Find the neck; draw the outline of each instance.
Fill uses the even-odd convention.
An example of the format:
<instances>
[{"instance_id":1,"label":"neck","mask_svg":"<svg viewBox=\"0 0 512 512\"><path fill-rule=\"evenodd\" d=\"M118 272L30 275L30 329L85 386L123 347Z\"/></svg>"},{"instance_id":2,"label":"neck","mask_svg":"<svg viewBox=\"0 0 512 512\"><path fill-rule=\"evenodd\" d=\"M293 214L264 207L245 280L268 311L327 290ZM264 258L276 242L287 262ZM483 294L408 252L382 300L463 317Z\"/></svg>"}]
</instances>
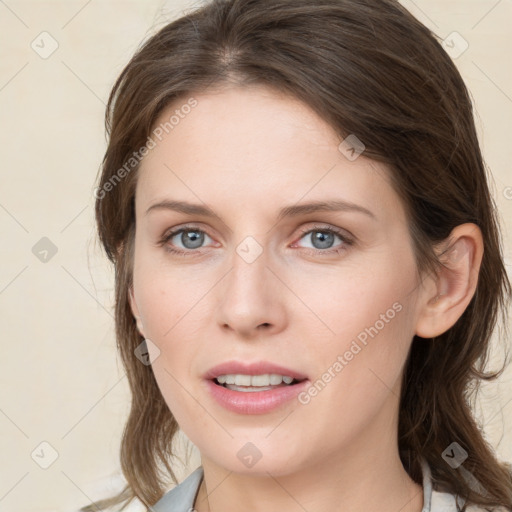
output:
<instances>
[{"instance_id":1,"label":"neck","mask_svg":"<svg viewBox=\"0 0 512 512\"><path fill-rule=\"evenodd\" d=\"M206 458L202 458L204 477L194 507L197 512L234 512L243 509L252 512L268 512L269 508L273 510L285 510L289 512L331 512L335 510L349 510L355 512L366 512L370 510L379 510L379 512L421 512L423 505L423 494L422 487L411 479L401 464L396 447L390 442L387 449L381 439L380 446L373 446L373 450L363 449L357 442L343 452L342 456L323 458L320 463L281 476L272 476L271 472L267 472L268 476L241 474L225 470Z\"/></svg>"}]
</instances>

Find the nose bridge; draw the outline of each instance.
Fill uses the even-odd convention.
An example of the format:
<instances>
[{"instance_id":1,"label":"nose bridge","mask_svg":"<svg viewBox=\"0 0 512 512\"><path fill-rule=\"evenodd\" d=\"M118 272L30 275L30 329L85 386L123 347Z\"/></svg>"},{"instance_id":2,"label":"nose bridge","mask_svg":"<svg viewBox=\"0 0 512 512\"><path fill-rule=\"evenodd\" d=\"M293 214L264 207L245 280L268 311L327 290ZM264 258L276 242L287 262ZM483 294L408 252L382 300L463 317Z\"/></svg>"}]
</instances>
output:
<instances>
[{"instance_id":1,"label":"nose bridge","mask_svg":"<svg viewBox=\"0 0 512 512\"><path fill-rule=\"evenodd\" d=\"M262 324L267 324L276 327L283 317L283 313L280 309L284 306L279 302L280 294L276 288L275 277L267 267L270 263L271 257L270 251L252 236L246 236L234 249L231 261L231 270L226 277L226 282L222 290L223 295L218 309L219 325L228 326L234 330L248 334Z\"/></svg>"},{"instance_id":2,"label":"nose bridge","mask_svg":"<svg viewBox=\"0 0 512 512\"><path fill-rule=\"evenodd\" d=\"M236 294L239 300L246 300L252 296L253 302L259 300L262 294L264 295L269 289L268 282L270 273L267 267L270 258L269 249L265 247L252 236L247 236L236 246L231 260L232 266L232 270L228 279L229 281L230 295Z\"/></svg>"}]
</instances>

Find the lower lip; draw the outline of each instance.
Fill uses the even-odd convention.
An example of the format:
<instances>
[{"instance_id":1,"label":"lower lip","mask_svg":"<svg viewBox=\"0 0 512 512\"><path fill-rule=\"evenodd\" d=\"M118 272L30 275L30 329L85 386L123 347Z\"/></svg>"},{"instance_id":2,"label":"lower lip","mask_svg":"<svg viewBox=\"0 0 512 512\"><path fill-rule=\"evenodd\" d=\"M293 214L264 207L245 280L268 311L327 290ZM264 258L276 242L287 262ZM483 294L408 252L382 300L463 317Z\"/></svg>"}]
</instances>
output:
<instances>
[{"instance_id":1,"label":"lower lip","mask_svg":"<svg viewBox=\"0 0 512 512\"><path fill-rule=\"evenodd\" d=\"M262 414L272 411L289 402L308 387L309 382L307 379L299 383L292 385L280 387L271 390L248 392L234 391L217 384L212 380L206 380L208 390L216 401L225 408L231 411L242 414Z\"/></svg>"}]
</instances>

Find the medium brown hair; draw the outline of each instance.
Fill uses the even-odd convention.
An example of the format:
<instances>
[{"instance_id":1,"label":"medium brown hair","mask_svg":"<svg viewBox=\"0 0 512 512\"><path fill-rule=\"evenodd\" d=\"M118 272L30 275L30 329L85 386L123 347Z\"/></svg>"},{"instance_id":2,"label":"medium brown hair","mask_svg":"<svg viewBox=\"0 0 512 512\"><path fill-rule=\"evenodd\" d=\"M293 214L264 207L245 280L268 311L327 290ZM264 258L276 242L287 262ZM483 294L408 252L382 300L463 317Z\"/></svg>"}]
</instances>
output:
<instances>
[{"instance_id":1,"label":"medium brown hair","mask_svg":"<svg viewBox=\"0 0 512 512\"><path fill-rule=\"evenodd\" d=\"M483 234L484 251L476 293L456 325L434 340L414 337L403 375L399 416L398 438L401 461L412 479L421 484L421 456L429 463L435 488L451 492L479 505L512 507L512 479L510 466L499 462L471 413L471 399L481 380L495 378L503 372L486 373L491 336L499 318L505 319L511 288L503 263L499 224L475 129L470 96L457 69L436 36L395 0L215 0L166 25L141 46L117 79L109 98L105 122L109 139L96 196L96 218L100 241L115 267L115 319L117 343L132 393L131 409L122 438L120 459L127 486L120 495L100 503L102 507L138 498L148 507L158 502L171 480L178 483L172 469L172 442L179 427L160 392L150 366L142 365L133 353L142 340L129 306L128 295L132 282L135 217L134 201L138 164L121 176L119 171L146 142L160 114L171 103L214 86L262 84L306 103L342 137L354 134L366 144L365 156L389 165L393 183L406 209L419 271L436 272L442 264L433 249L459 224L476 223ZM479 481L479 488L443 461L442 452L455 441L469 453L463 467Z\"/></svg>"}]
</instances>

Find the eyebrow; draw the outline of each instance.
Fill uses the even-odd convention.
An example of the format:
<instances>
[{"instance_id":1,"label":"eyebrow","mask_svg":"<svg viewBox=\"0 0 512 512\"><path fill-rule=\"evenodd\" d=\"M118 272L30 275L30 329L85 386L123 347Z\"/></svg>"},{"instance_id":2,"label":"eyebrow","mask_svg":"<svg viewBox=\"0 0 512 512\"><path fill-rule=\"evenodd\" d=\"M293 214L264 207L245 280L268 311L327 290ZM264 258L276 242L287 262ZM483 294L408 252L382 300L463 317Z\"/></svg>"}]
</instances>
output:
<instances>
[{"instance_id":1,"label":"eyebrow","mask_svg":"<svg viewBox=\"0 0 512 512\"><path fill-rule=\"evenodd\" d=\"M345 211L362 213L377 221L375 214L366 208L354 203L341 200L328 200L326 201L317 201L287 206L281 209L278 215L277 220L279 221L286 217L291 217L324 211ZM195 215L207 217L219 217L212 209L205 205L189 203L189 202L173 200L163 200L152 205L147 209L145 215L155 210L171 210L190 215Z\"/></svg>"}]
</instances>

